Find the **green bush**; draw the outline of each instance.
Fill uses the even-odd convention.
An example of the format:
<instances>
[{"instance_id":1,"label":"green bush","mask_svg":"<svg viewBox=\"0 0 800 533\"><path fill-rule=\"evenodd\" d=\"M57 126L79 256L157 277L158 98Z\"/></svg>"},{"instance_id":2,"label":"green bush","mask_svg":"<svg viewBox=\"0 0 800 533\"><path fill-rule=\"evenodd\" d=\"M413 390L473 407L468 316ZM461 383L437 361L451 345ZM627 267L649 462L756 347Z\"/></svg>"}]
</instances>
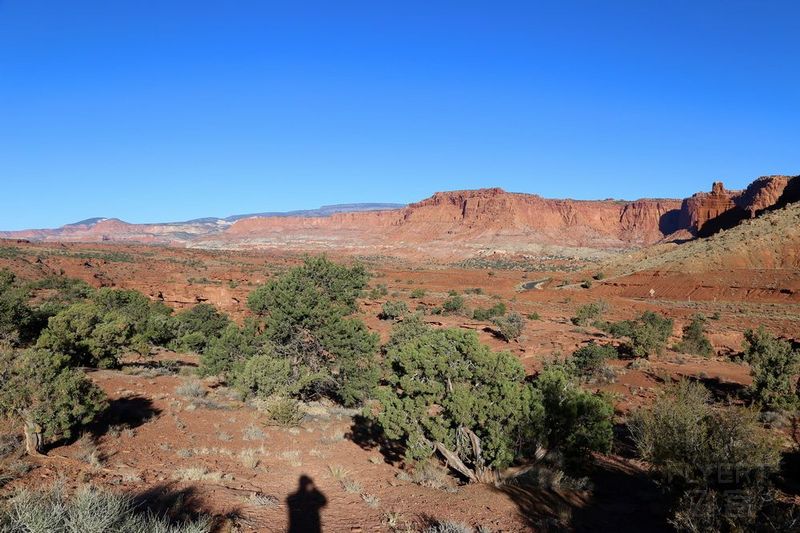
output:
<instances>
[{"instance_id":1,"label":"green bush","mask_svg":"<svg viewBox=\"0 0 800 533\"><path fill-rule=\"evenodd\" d=\"M574 352L570 361L580 375L585 376L593 375L603 368L606 361L617 357L617 349L610 345L601 345L593 342L589 344L581 347Z\"/></svg>"},{"instance_id":2,"label":"green bush","mask_svg":"<svg viewBox=\"0 0 800 533\"><path fill-rule=\"evenodd\" d=\"M535 378L534 385L541 395L544 412L544 437L549 448L558 450L562 454L567 470L574 471L583 468L590 460L592 451L609 452L613 441L613 408L609 400L601 395L593 394L582 389L574 382L569 369L560 365L549 365Z\"/></svg>"},{"instance_id":3,"label":"green bush","mask_svg":"<svg viewBox=\"0 0 800 533\"><path fill-rule=\"evenodd\" d=\"M303 420L304 416L297 401L290 398L275 398L270 404L267 409L268 416L273 423L282 427L294 427L300 424Z\"/></svg>"},{"instance_id":4,"label":"green bush","mask_svg":"<svg viewBox=\"0 0 800 533\"><path fill-rule=\"evenodd\" d=\"M35 325L36 317L33 310L27 303L28 297L27 291L16 284L16 276L10 271L3 268L0 272L0 341L4 340L15 345L33 340L38 332Z\"/></svg>"},{"instance_id":5,"label":"green bush","mask_svg":"<svg viewBox=\"0 0 800 533\"><path fill-rule=\"evenodd\" d=\"M377 383L379 368L375 359L378 343L377 335L369 332L361 320L347 317L356 310L356 299L367 284L368 277L362 266L348 267L334 264L324 258L306 259L303 266L292 269L252 292L247 300L249 308L259 316L265 335L274 346L276 356L289 357L294 376L301 377L308 370L311 374L311 382L321 386L313 389L319 394L328 394L346 405L355 405L369 396Z\"/></svg>"},{"instance_id":6,"label":"green bush","mask_svg":"<svg viewBox=\"0 0 800 533\"><path fill-rule=\"evenodd\" d=\"M404 316L409 312L408 308L405 302L401 301L388 301L382 305L382 310L378 317L382 320L395 320Z\"/></svg>"},{"instance_id":7,"label":"green bush","mask_svg":"<svg viewBox=\"0 0 800 533\"><path fill-rule=\"evenodd\" d=\"M233 323L229 323L219 336L212 337L200 354L200 374L206 376L215 375L225 377L233 376L245 362L265 350L271 350L266 339L259 335L253 323L248 323L241 328ZM190 338L188 343L192 343Z\"/></svg>"},{"instance_id":8,"label":"green bush","mask_svg":"<svg viewBox=\"0 0 800 533\"><path fill-rule=\"evenodd\" d=\"M640 357L646 357L656 354L660 354L666 346L673 329L673 320L647 310L637 319L608 324L605 329L616 337L628 337L630 341L628 347L633 356Z\"/></svg>"},{"instance_id":9,"label":"green bush","mask_svg":"<svg viewBox=\"0 0 800 533\"><path fill-rule=\"evenodd\" d=\"M459 313L464 310L465 302L463 296L456 294L451 294L442 304L442 309L444 313L449 314L454 314Z\"/></svg>"},{"instance_id":10,"label":"green bush","mask_svg":"<svg viewBox=\"0 0 800 533\"><path fill-rule=\"evenodd\" d=\"M705 318L699 315L695 315L692 319L690 323L683 327L682 334L682 340L676 347L680 352L707 357L712 356L714 352L712 344L706 336L705 331Z\"/></svg>"},{"instance_id":11,"label":"green bush","mask_svg":"<svg viewBox=\"0 0 800 533\"><path fill-rule=\"evenodd\" d=\"M140 504L128 495L111 493L92 487L85 487L78 490L72 497L68 497L62 486L56 485L48 489L36 491L22 490L9 499L6 506L0 513L0 531L6 532L65 533L85 532L90 533L112 532L131 533L209 533L211 529L211 521L206 518L174 524L165 517L161 517L142 509Z\"/></svg>"},{"instance_id":12,"label":"green bush","mask_svg":"<svg viewBox=\"0 0 800 533\"><path fill-rule=\"evenodd\" d=\"M104 314L102 309L95 302L83 302L72 305L49 319L47 328L42 332L37 342L38 347L64 355L70 366L84 366L100 368L115 368L119 366L118 356L129 344L133 336L132 325L119 313Z\"/></svg>"},{"instance_id":13,"label":"green bush","mask_svg":"<svg viewBox=\"0 0 800 533\"><path fill-rule=\"evenodd\" d=\"M175 339L173 347L179 350L195 352L202 354L209 345L213 339L221 335L231 322L228 316L218 311L214 305L206 303L201 303L175 314Z\"/></svg>"},{"instance_id":14,"label":"green bush","mask_svg":"<svg viewBox=\"0 0 800 533\"><path fill-rule=\"evenodd\" d=\"M581 306L578 309L575 316L571 320L573 324L580 326L585 326L593 324L597 320L598 320L607 309L607 305L603 302L596 302Z\"/></svg>"},{"instance_id":15,"label":"green bush","mask_svg":"<svg viewBox=\"0 0 800 533\"><path fill-rule=\"evenodd\" d=\"M379 299L388 295L388 287L384 284L378 284L377 286L371 289L369 295L371 299Z\"/></svg>"},{"instance_id":16,"label":"green bush","mask_svg":"<svg viewBox=\"0 0 800 533\"><path fill-rule=\"evenodd\" d=\"M750 390L752 396L756 403L768 410L790 409L795 407L799 404L798 391L798 381L797 376L800 371L800 350L794 349L789 341L779 339L770 335L762 326L757 330L746 330L745 335L745 359L751 367L751 373L753 380Z\"/></svg>"},{"instance_id":17,"label":"green bush","mask_svg":"<svg viewBox=\"0 0 800 533\"><path fill-rule=\"evenodd\" d=\"M376 394L376 403L368 411L389 438L403 443L408 460L422 460L432 456L436 442L475 470L481 467L502 468L509 465L522 451L521 444L535 440L542 408L532 388L524 382L525 374L520 362L508 352L495 353L479 342L475 332L452 329L433 330L424 326L415 318L396 326L394 334L385 349L385 381ZM465 430L472 431L479 438L483 454L481 459L476 458L472 450L464 444Z\"/></svg>"},{"instance_id":18,"label":"green bush","mask_svg":"<svg viewBox=\"0 0 800 533\"><path fill-rule=\"evenodd\" d=\"M26 436L26 445L29 453L41 452L45 443L57 438L69 438L76 429L92 421L106 406L105 394L79 371L64 365L64 357L43 349L31 349L20 351L0 348L0 410L5 417L20 422Z\"/></svg>"},{"instance_id":19,"label":"green bush","mask_svg":"<svg viewBox=\"0 0 800 533\"><path fill-rule=\"evenodd\" d=\"M693 531L742 531L753 530L757 517L765 511L766 499L758 497L770 491L769 478L778 468L780 460L780 442L758 422L758 414L751 410L736 407L716 408L711 405L709 392L701 384L684 381L675 385L656 400L651 407L635 413L631 425L632 436L641 456L648 462L660 481L679 496L673 522L676 526ZM734 494L747 497L751 505L739 509L725 505L724 494Z\"/></svg>"},{"instance_id":20,"label":"green bush","mask_svg":"<svg viewBox=\"0 0 800 533\"><path fill-rule=\"evenodd\" d=\"M525 319L519 314L514 312L504 317L496 317L492 319L492 322L495 326L500 337L508 342L518 339L522 333L525 325Z\"/></svg>"},{"instance_id":21,"label":"green bush","mask_svg":"<svg viewBox=\"0 0 800 533\"><path fill-rule=\"evenodd\" d=\"M412 291L410 297L413 299L420 299L426 296L426 292L424 289L418 288L413 290Z\"/></svg>"},{"instance_id":22,"label":"green bush","mask_svg":"<svg viewBox=\"0 0 800 533\"><path fill-rule=\"evenodd\" d=\"M501 316L505 314L507 310L505 303L500 302L489 308L476 308L473 312L473 319L478 320L484 321L492 319L492 318Z\"/></svg>"}]
</instances>

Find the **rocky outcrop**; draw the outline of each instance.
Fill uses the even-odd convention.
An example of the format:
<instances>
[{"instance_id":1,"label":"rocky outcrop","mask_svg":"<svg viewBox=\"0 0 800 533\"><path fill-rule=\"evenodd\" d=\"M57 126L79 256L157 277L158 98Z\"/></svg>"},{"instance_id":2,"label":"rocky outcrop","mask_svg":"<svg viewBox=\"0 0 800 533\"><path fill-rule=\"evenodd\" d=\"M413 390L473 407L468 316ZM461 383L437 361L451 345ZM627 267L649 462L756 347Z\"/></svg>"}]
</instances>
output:
<instances>
[{"instance_id":1,"label":"rocky outcrop","mask_svg":"<svg viewBox=\"0 0 800 533\"><path fill-rule=\"evenodd\" d=\"M462 256L489 250L517 253L552 251L581 248L600 249L616 249L643 246L657 241L677 228L680 202L676 200L600 201L555 200L529 194L509 193L497 188L442 192L401 209L377 212L337 214L330 217L297 219L254 218L238 221L220 235L198 241L195 245L224 248L232 246L255 247L285 246L298 248L329 247L383 251L401 255L426 254L433 257Z\"/></svg>"},{"instance_id":2,"label":"rocky outcrop","mask_svg":"<svg viewBox=\"0 0 800 533\"><path fill-rule=\"evenodd\" d=\"M745 219L753 218L765 210L777 206L788 186L795 178L787 176L777 175L760 177L749 185L745 190L726 190L722 182L714 182L710 193L697 193L682 202L680 217L680 226L689 230L693 235L707 237L721 230L732 228Z\"/></svg>"},{"instance_id":3,"label":"rocky outcrop","mask_svg":"<svg viewBox=\"0 0 800 533\"><path fill-rule=\"evenodd\" d=\"M710 192L696 194L684 200L644 199L635 201L548 199L532 194L510 193L498 188L441 192L419 202L400 208L388 209L382 203L379 210L334 209L326 216L281 215L200 219L193 221L163 224L131 224L115 219L94 219L56 229L0 233L0 237L71 242L141 242L208 248L277 248L307 251L334 250L369 255L393 255L453 259L483 254L586 255L585 251L604 251L643 247L665 239L675 241L707 236L759 215L763 211L800 199L800 178L769 176L758 179L742 191L727 190L721 182L715 182Z\"/></svg>"}]
</instances>

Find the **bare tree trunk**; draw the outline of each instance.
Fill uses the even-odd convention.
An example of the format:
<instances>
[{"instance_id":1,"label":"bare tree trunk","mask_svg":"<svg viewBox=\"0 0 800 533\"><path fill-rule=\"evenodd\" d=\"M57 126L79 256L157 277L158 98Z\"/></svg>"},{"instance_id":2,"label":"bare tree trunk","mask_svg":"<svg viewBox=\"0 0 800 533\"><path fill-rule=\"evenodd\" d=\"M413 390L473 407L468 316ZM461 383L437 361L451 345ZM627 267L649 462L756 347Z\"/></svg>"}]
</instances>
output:
<instances>
[{"instance_id":1,"label":"bare tree trunk","mask_svg":"<svg viewBox=\"0 0 800 533\"><path fill-rule=\"evenodd\" d=\"M31 456L42 456L43 440L40 426L34 422L26 420L24 423L24 430L26 450L27 454Z\"/></svg>"}]
</instances>

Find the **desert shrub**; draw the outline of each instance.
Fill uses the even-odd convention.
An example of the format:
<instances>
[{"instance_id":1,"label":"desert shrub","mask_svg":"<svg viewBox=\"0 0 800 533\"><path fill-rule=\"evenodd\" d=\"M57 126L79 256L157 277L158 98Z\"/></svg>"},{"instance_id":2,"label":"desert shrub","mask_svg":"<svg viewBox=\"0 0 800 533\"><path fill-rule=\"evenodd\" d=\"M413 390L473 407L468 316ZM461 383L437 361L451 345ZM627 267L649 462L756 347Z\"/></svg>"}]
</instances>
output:
<instances>
[{"instance_id":1,"label":"desert shrub","mask_svg":"<svg viewBox=\"0 0 800 533\"><path fill-rule=\"evenodd\" d=\"M368 414L376 420L388 438L402 442L408 460L423 460L431 456L436 448L448 450L466 464L477 470L485 465L492 468L502 468L509 465L521 452L521 444L532 439L541 417L541 405L532 388L524 382L525 373L519 361L508 352L493 352L479 342L475 332L452 329L429 329L417 323L398 326L385 351L385 381L376 393L376 403L368 408ZM483 454L478 459L468 444L468 431L474 432L480 441Z\"/></svg>"},{"instance_id":2,"label":"desert shrub","mask_svg":"<svg viewBox=\"0 0 800 533\"><path fill-rule=\"evenodd\" d=\"M297 401L290 398L274 398L267 408L267 413L271 421L275 424L282 427L293 427L299 425L304 416Z\"/></svg>"},{"instance_id":3,"label":"desert shrub","mask_svg":"<svg viewBox=\"0 0 800 533\"><path fill-rule=\"evenodd\" d=\"M571 471L583 468L591 458L590 451L609 452L613 439L613 408L609 400L601 395L591 393L580 388L574 381L568 368L558 364L546 367L536 378L534 385L541 395L544 412L543 432L544 438L549 448L558 450L564 458L566 468Z\"/></svg>"},{"instance_id":4,"label":"desert shrub","mask_svg":"<svg viewBox=\"0 0 800 533\"><path fill-rule=\"evenodd\" d=\"M94 533L107 532L142 533L207 533L211 531L211 522L206 518L179 523L172 523L165 517L161 517L145 510L128 495L111 493L92 487L85 487L80 489L70 498L59 484L47 489L37 491L23 490L15 494L0 513L0 531L9 532L73 533L78 532Z\"/></svg>"},{"instance_id":5,"label":"desert shrub","mask_svg":"<svg viewBox=\"0 0 800 533\"><path fill-rule=\"evenodd\" d=\"M404 316L409 311L405 302L401 301L388 301L382 305L381 312L378 317L382 320L395 320Z\"/></svg>"},{"instance_id":6,"label":"desert shrub","mask_svg":"<svg viewBox=\"0 0 800 533\"><path fill-rule=\"evenodd\" d=\"M585 376L593 375L602 369L606 361L617 357L617 351L612 345L601 345L593 342L589 344L581 347L574 352L570 361L580 375Z\"/></svg>"},{"instance_id":7,"label":"desert shrub","mask_svg":"<svg viewBox=\"0 0 800 533\"><path fill-rule=\"evenodd\" d=\"M581 288L587 289L591 288L592 284L592 281L587 279L585 279L580 283Z\"/></svg>"},{"instance_id":8,"label":"desert shrub","mask_svg":"<svg viewBox=\"0 0 800 533\"><path fill-rule=\"evenodd\" d=\"M49 319L47 328L43 330L37 342L37 347L65 355L71 366L85 366L101 368L114 368L119 366L118 355L128 346L133 334L131 324L127 322L123 316L114 313L104 314L102 309L94 302L81 302L71 306Z\"/></svg>"},{"instance_id":9,"label":"desert shrub","mask_svg":"<svg viewBox=\"0 0 800 533\"><path fill-rule=\"evenodd\" d=\"M489 308L477 308L473 310L473 319L483 321L487 320L504 315L507 310L505 303L500 302Z\"/></svg>"},{"instance_id":10,"label":"desert shrub","mask_svg":"<svg viewBox=\"0 0 800 533\"><path fill-rule=\"evenodd\" d=\"M526 316L528 320L540 320L541 318L539 313L537 312L534 312L527 314L527 316Z\"/></svg>"},{"instance_id":11,"label":"desert shrub","mask_svg":"<svg viewBox=\"0 0 800 533\"><path fill-rule=\"evenodd\" d=\"M35 326L36 318L33 310L27 303L28 295L26 290L16 284L16 277L10 270L4 269L0 271L0 340L5 340L14 344L29 342L38 333Z\"/></svg>"},{"instance_id":12,"label":"desert shrub","mask_svg":"<svg viewBox=\"0 0 800 533\"><path fill-rule=\"evenodd\" d=\"M202 354L214 338L220 336L231 322L228 316L218 311L212 304L200 303L188 309L181 311L175 315L176 326L174 348L179 350L196 352Z\"/></svg>"},{"instance_id":13,"label":"desert shrub","mask_svg":"<svg viewBox=\"0 0 800 533\"><path fill-rule=\"evenodd\" d=\"M669 338L672 333L673 323L671 319L650 311L646 311L641 316L634 320L628 320L606 325L605 329L616 337L628 337L630 341L628 347L633 356L644 357L661 353L666 346Z\"/></svg>"},{"instance_id":14,"label":"desert shrub","mask_svg":"<svg viewBox=\"0 0 800 533\"><path fill-rule=\"evenodd\" d=\"M273 306L287 296L318 296L329 301L346 314L356 310L356 301L366 286L369 276L363 266L357 265L350 267L332 262L324 257L307 258L302 266L294 268L252 292L248 297L248 306L254 313L262 315L274 312ZM287 309L281 309L291 317Z\"/></svg>"},{"instance_id":15,"label":"desert shrub","mask_svg":"<svg viewBox=\"0 0 800 533\"><path fill-rule=\"evenodd\" d=\"M699 315L695 315L692 319L690 323L683 327L682 334L682 340L676 347L680 352L709 357L714 353L711 343L705 334L705 318Z\"/></svg>"},{"instance_id":16,"label":"desert shrub","mask_svg":"<svg viewBox=\"0 0 800 533\"><path fill-rule=\"evenodd\" d=\"M573 324L581 326L590 325L600 318L607 309L607 305L603 302L596 302L584 305L578 308L575 316L571 320Z\"/></svg>"},{"instance_id":17,"label":"desert shrub","mask_svg":"<svg viewBox=\"0 0 800 533\"><path fill-rule=\"evenodd\" d=\"M323 374L326 379L313 381L325 384L325 390L317 392L328 394L346 405L358 404L370 395L377 382L379 369L375 359L378 343L378 336L369 332L361 320L346 317L356 309L356 299L367 284L368 276L362 266L347 267L333 263L324 258L306 259L303 266L292 269L252 292L248 299L248 305L253 312L259 315L266 337L274 344L276 355L289 358L294 374L299 375L298 369L307 368L316 376Z\"/></svg>"},{"instance_id":18,"label":"desert shrub","mask_svg":"<svg viewBox=\"0 0 800 533\"><path fill-rule=\"evenodd\" d=\"M427 294L425 290L421 288L418 288L411 291L410 297L413 299L419 299L423 298Z\"/></svg>"},{"instance_id":19,"label":"desert shrub","mask_svg":"<svg viewBox=\"0 0 800 533\"><path fill-rule=\"evenodd\" d=\"M275 395L284 396L296 396L306 398L314 398L318 396L317 392L332 380L328 373L320 369L315 371L301 363L293 365L291 358L278 356L274 353L262 353L247 360L241 370L236 373L235 384L238 389L265 399Z\"/></svg>"},{"instance_id":20,"label":"desert shrub","mask_svg":"<svg viewBox=\"0 0 800 533\"><path fill-rule=\"evenodd\" d=\"M455 314L460 312L464 310L465 302L463 296L456 294L451 294L442 304L442 311L447 314Z\"/></svg>"},{"instance_id":21,"label":"desert shrub","mask_svg":"<svg viewBox=\"0 0 800 533\"><path fill-rule=\"evenodd\" d=\"M37 346L67 355L73 365L110 368L119 366L118 356L125 350L133 349L141 353L148 353L152 344L166 344L173 336L173 326L170 308L159 302L153 302L137 291L104 288L90 293L90 298L70 305L49 318L37 341Z\"/></svg>"},{"instance_id":22,"label":"desert shrub","mask_svg":"<svg viewBox=\"0 0 800 533\"><path fill-rule=\"evenodd\" d=\"M504 317L496 317L492 319L492 322L496 328L500 337L508 342L512 340L516 340L521 335L525 325L525 319L519 314L514 312Z\"/></svg>"},{"instance_id":23,"label":"desert shrub","mask_svg":"<svg viewBox=\"0 0 800 533\"><path fill-rule=\"evenodd\" d=\"M371 299L377 299L388 296L388 287L384 284L379 284L370 290L369 295Z\"/></svg>"},{"instance_id":24,"label":"desert shrub","mask_svg":"<svg viewBox=\"0 0 800 533\"><path fill-rule=\"evenodd\" d=\"M593 279L599 281L605 279L605 274L601 271L602 272L597 272L596 274L592 276Z\"/></svg>"},{"instance_id":25,"label":"desert shrub","mask_svg":"<svg viewBox=\"0 0 800 533\"><path fill-rule=\"evenodd\" d=\"M769 476L777 470L780 462L780 445L777 439L758 423L757 412L737 407L719 408L710 405L710 394L701 384L684 381L677 384L663 394L648 408L635 413L631 425L632 435L641 456L648 462L660 481L678 496L673 522L679 527L693 531L733 531L752 530L758 516L766 511L767 496L770 491ZM731 494L746 498L750 503L743 508L729 505L725 496Z\"/></svg>"},{"instance_id":26,"label":"desert shrub","mask_svg":"<svg viewBox=\"0 0 800 533\"><path fill-rule=\"evenodd\" d=\"M234 375L247 360L264 351L269 349L267 340L258 333L254 323L248 322L242 328L233 323L229 323L219 335L211 338L200 356L200 374L205 376L216 375L226 377Z\"/></svg>"},{"instance_id":27,"label":"desert shrub","mask_svg":"<svg viewBox=\"0 0 800 533\"><path fill-rule=\"evenodd\" d=\"M26 436L26 445L29 453L41 452L46 441L61 437L69 438L76 429L92 421L106 406L105 394L78 370L65 365L67 361L62 355L41 349L31 349L20 351L0 348L0 410L5 417L20 422Z\"/></svg>"},{"instance_id":28,"label":"desert shrub","mask_svg":"<svg viewBox=\"0 0 800 533\"><path fill-rule=\"evenodd\" d=\"M755 402L767 410L789 409L798 406L798 382L797 375L800 371L800 350L794 349L789 341L783 340L772 336L762 327L757 330L746 330L745 335L745 359L751 367L751 373L753 380L750 391Z\"/></svg>"}]
</instances>

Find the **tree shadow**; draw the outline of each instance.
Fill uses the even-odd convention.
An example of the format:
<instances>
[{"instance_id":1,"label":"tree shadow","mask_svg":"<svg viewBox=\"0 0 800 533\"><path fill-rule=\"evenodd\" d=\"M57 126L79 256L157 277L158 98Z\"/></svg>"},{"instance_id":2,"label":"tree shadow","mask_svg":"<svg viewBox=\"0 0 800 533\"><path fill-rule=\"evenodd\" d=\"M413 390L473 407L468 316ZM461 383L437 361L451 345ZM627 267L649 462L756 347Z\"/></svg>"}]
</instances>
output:
<instances>
[{"instance_id":1,"label":"tree shadow","mask_svg":"<svg viewBox=\"0 0 800 533\"><path fill-rule=\"evenodd\" d=\"M175 482L170 482L153 486L133 495L132 499L135 506L138 511L165 518L173 525L194 521L207 516L210 520L210 531L215 532L229 531L232 523L235 524L240 514L238 509L231 511L224 516L214 515L212 509L204 503L202 498L194 487L185 487L179 488Z\"/></svg>"},{"instance_id":2,"label":"tree shadow","mask_svg":"<svg viewBox=\"0 0 800 533\"><path fill-rule=\"evenodd\" d=\"M723 381L718 377L702 377L689 375L682 376L689 381L701 383L710 391L712 398L715 402L724 403L729 403L745 399L747 387L739 383Z\"/></svg>"},{"instance_id":3,"label":"tree shadow","mask_svg":"<svg viewBox=\"0 0 800 533\"><path fill-rule=\"evenodd\" d=\"M123 426L127 428L136 428L156 417L161 413L161 410L155 407L151 399L143 396L136 395L111 400L108 407L100 417L88 428L96 438L107 433L112 426Z\"/></svg>"},{"instance_id":4,"label":"tree shadow","mask_svg":"<svg viewBox=\"0 0 800 533\"><path fill-rule=\"evenodd\" d=\"M652 479L643 472L630 466L623 461L612 457L605 457L596 464L591 477L594 488L591 495L583 505L574 509L572 515L572 526L575 532L613 531L618 532L661 532L674 531L667 522L669 514L669 500Z\"/></svg>"},{"instance_id":5,"label":"tree shadow","mask_svg":"<svg viewBox=\"0 0 800 533\"><path fill-rule=\"evenodd\" d=\"M559 492L538 486L532 483L519 482L502 484L494 489L501 492L511 499L513 503L517 506L519 518L523 520L526 525L535 531L562 531L569 530L570 518L573 514L576 501Z\"/></svg>"},{"instance_id":6,"label":"tree shadow","mask_svg":"<svg viewBox=\"0 0 800 533\"><path fill-rule=\"evenodd\" d=\"M287 533L322 533L321 518L321 509L327 505L327 499L321 491L317 489L312 478L306 475L301 475L298 480L298 487L296 491L288 496L286 500L289 521Z\"/></svg>"},{"instance_id":7,"label":"tree shadow","mask_svg":"<svg viewBox=\"0 0 800 533\"><path fill-rule=\"evenodd\" d=\"M380 453L384 456L384 460L390 464L397 464L403 460L405 450L403 446L387 438L382 429L376 422L362 415L357 415L353 418L353 422L350 432L344 436L360 446L363 450L371 450L378 448Z\"/></svg>"}]
</instances>

